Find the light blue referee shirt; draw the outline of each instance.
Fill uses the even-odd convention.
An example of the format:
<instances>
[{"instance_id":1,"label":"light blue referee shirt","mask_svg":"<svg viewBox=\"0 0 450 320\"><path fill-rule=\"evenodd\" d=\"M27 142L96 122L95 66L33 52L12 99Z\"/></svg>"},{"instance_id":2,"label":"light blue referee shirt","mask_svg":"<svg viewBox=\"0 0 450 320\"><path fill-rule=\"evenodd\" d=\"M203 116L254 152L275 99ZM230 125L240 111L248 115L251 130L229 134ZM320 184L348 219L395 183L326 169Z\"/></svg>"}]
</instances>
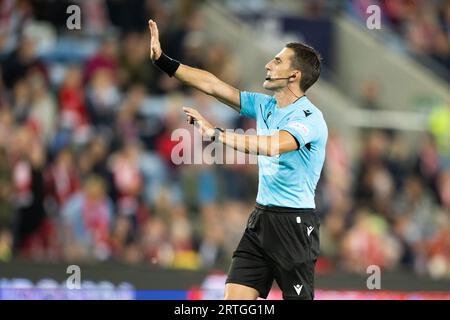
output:
<instances>
[{"instance_id":1,"label":"light blue referee shirt","mask_svg":"<svg viewBox=\"0 0 450 320\"><path fill-rule=\"evenodd\" d=\"M263 94L243 91L240 94L241 115L256 119L257 135L271 135L277 131L284 130L292 134L300 145L299 149L271 157L258 155L259 177L258 193L256 201L262 205L298 208L315 208L315 191L325 159L325 151L328 134L327 125L320 110L312 104L306 96L300 98L292 104L278 109L275 97Z\"/></svg>"}]
</instances>

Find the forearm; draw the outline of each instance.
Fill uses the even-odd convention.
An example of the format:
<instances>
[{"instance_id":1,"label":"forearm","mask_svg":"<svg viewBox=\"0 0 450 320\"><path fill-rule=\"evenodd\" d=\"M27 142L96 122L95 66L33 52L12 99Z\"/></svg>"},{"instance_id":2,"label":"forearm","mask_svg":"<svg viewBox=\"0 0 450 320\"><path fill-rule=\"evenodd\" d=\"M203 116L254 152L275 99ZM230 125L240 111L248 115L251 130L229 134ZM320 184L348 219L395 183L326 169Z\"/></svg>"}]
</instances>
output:
<instances>
[{"instance_id":1,"label":"forearm","mask_svg":"<svg viewBox=\"0 0 450 320\"><path fill-rule=\"evenodd\" d=\"M185 84L214 97L220 101L228 105L238 112L240 111L240 91L232 86L222 81L210 72L184 65L177 61L169 58L163 54L162 60L158 60L154 63L161 69L166 72L169 76L173 76Z\"/></svg>"},{"instance_id":2,"label":"forearm","mask_svg":"<svg viewBox=\"0 0 450 320\"><path fill-rule=\"evenodd\" d=\"M219 135L218 140L225 145L230 147L238 151L250 154L257 155L262 155L271 156L277 154L276 150L277 148L271 136L246 135L229 132L224 132Z\"/></svg>"},{"instance_id":3,"label":"forearm","mask_svg":"<svg viewBox=\"0 0 450 320\"><path fill-rule=\"evenodd\" d=\"M216 98L239 112L240 108L240 91L232 86L222 81L209 72L182 64L178 61L169 57L162 52L159 40L159 32L156 23L150 19L148 23L151 37L150 42L150 57L154 64L171 77L174 76L182 82Z\"/></svg>"},{"instance_id":4,"label":"forearm","mask_svg":"<svg viewBox=\"0 0 450 320\"><path fill-rule=\"evenodd\" d=\"M195 68L182 64L181 63L174 75L180 81L187 85L197 89L209 95L215 95L213 90L214 86L218 79L214 75L207 71Z\"/></svg>"}]
</instances>

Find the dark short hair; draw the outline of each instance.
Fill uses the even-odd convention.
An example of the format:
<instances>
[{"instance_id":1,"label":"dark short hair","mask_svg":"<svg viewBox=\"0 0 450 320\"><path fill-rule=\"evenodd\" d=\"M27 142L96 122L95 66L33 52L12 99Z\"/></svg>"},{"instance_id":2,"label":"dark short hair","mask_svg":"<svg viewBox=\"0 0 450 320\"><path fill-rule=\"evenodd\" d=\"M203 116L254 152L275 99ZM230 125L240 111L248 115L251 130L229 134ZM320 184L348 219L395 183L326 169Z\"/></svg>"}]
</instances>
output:
<instances>
[{"instance_id":1,"label":"dark short hair","mask_svg":"<svg viewBox=\"0 0 450 320\"><path fill-rule=\"evenodd\" d=\"M321 57L319 53L313 48L305 44L299 43L289 43L285 46L291 49L295 52L291 62L292 67L301 71L300 89L305 92L317 81L320 75L321 69Z\"/></svg>"}]
</instances>

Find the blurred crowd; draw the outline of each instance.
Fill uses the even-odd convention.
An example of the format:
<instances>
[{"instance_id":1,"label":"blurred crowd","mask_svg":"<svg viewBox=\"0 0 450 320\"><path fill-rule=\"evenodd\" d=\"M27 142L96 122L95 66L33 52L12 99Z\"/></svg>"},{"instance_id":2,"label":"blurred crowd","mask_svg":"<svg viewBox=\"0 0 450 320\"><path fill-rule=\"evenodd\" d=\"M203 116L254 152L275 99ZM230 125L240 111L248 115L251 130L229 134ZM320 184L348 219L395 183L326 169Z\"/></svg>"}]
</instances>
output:
<instances>
[{"instance_id":1,"label":"blurred crowd","mask_svg":"<svg viewBox=\"0 0 450 320\"><path fill-rule=\"evenodd\" d=\"M288 15L297 13L308 19L319 19L332 17L344 12L354 17L365 27L368 20L374 13L372 6L377 5L380 9L380 27L384 31L386 43L397 50L410 53L418 61L423 63L449 82L450 78L450 0L294 0L214 0L222 3L235 13L252 12L271 15L278 9L284 14Z\"/></svg>"},{"instance_id":2,"label":"blurred crowd","mask_svg":"<svg viewBox=\"0 0 450 320\"><path fill-rule=\"evenodd\" d=\"M322 253L324 258L318 264L326 270L337 266L357 272L365 272L368 265L377 265L387 269L413 270L419 274L426 274L435 277L449 277L450 257L450 169L443 169L435 138L430 134L424 134L418 138L415 145L411 145L405 135L389 131L370 130L362 133L361 139L364 143L355 163L351 163L344 151L346 146L338 134L332 133L329 138L326 165L319 195L321 206L322 224Z\"/></svg>"},{"instance_id":3,"label":"blurred crowd","mask_svg":"<svg viewBox=\"0 0 450 320\"><path fill-rule=\"evenodd\" d=\"M180 144L191 146L192 141L175 141L170 138L176 128L190 129L181 111L183 105L194 105L213 123L230 128L251 128L255 122L238 116L215 100L190 89L161 73L148 59L149 39L146 20L151 16L158 22L164 51L187 64L208 70L235 86L240 87L240 64L225 45L207 38L203 21L195 1L135 0L130 6L128 1L79 1L86 12L83 30L67 31L63 17L67 17L64 1L7 0L0 3L0 261L7 262L19 258L41 261L68 261L72 262L113 260L129 263L147 263L163 267L192 269L207 268L226 269L253 207L257 189L257 169L255 165L175 165L171 159L174 148ZM345 270L365 273L367 266L373 264L390 269L401 268L439 277L450 277L450 172L443 167L434 134L427 134L412 147L393 132L369 131L362 133L363 147L357 159L350 159L339 133L330 133L325 167L317 192L318 213L322 220L322 256L318 263L318 272Z\"/></svg>"},{"instance_id":4,"label":"blurred crowd","mask_svg":"<svg viewBox=\"0 0 450 320\"><path fill-rule=\"evenodd\" d=\"M446 74L450 72L450 0L398 0L394 1L388 0L351 0L348 10L365 21L368 15L366 10L369 5L378 5L381 10L382 25L386 25L405 40L405 44L411 52L419 58L425 56L429 57L438 63L446 69Z\"/></svg>"}]
</instances>

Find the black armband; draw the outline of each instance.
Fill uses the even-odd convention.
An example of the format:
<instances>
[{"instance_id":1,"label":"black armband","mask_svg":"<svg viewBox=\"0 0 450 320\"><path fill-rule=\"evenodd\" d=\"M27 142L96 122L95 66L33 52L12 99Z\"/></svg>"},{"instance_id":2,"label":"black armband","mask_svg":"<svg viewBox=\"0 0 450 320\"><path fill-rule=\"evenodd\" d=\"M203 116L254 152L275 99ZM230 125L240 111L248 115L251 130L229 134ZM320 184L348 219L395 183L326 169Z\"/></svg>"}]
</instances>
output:
<instances>
[{"instance_id":1,"label":"black armband","mask_svg":"<svg viewBox=\"0 0 450 320\"><path fill-rule=\"evenodd\" d=\"M180 62L176 60L169 57L163 53L161 53L161 55L154 63L157 67L166 73L171 77L174 75L180 65Z\"/></svg>"}]
</instances>

